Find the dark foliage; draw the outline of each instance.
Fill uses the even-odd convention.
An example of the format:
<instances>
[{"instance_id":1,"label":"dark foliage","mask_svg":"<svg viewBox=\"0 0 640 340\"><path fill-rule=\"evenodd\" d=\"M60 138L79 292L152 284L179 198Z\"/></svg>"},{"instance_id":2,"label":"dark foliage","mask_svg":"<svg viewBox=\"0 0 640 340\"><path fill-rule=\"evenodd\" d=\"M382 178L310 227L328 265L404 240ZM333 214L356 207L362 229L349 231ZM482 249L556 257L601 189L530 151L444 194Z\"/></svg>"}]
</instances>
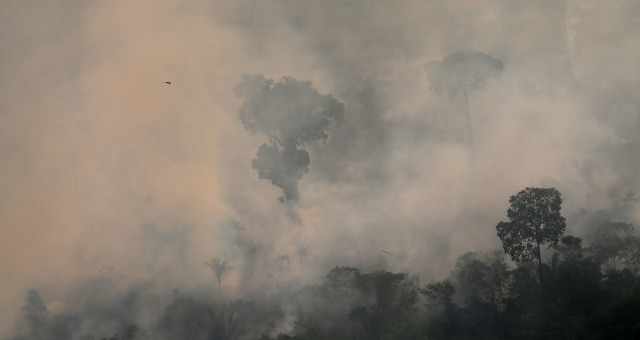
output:
<instances>
[{"instance_id":1,"label":"dark foliage","mask_svg":"<svg viewBox=\"0 0 640 340\"><path fill-rule=\"evenodd\" d=\"M456 51L444 57L442 61L433 61L426 64L425 69L431 90L438 94L446 92L450 99L461 95L464 101L467 124L467 128L470 140L472 139L471 122L469 110L469 96L472 91L477 91L484 88L489 78L500 76L504 68L502 61L494 58L481 52L471 51Z\"/></svg>"},{"instance_id":2,"label":"dark foliage","mask_svg":"<svg viewBox=\"0 0 640 340\"><path fill-rule=\"evenodd\" d=\"M509 222L501 222L496 226L497 234L502 242L505 253L509 254L515 262L524 262L537 259L539 266L539 277L542 282L543 273L540 246L548 243L549 248L556 246L565 229L565 220L560 213L562 201L560 193L554 188L526 188L510 198L510 207L507 212Z\"/></svg>"},{"instance_id":3,"label":"dark foliage","mask_svg":"<svg viewBox=\"0 0 640 340\"><path fill-rule=\"evenodd\" d=\"M479 90L484 88L489 78L499 76L504 68L502 61L501 61L481 52L471 51L456 51L444 57L442 61L434 61L427 64L425 68L432 89L435 93L440 94L446 91L449 97L455 97L461 94L467 96L469 92Z\"/></svg>"},{"instance_id":4,"label":"dark foliage","mask_svg":"<svg viewBox=\"0 0 640 340\"><path fill-rule=\"evenodd\" d=\"M243 102L238 112L239 117L245 128L252 134L260 133L268 137L270 143L261 145L257 154L257 159L252 160L252 167L257 170L260 179L268 179L275 185L283 189L285 195L280 199L284 201L295 201L299 200L298 182L307 171L310 162L308 153L298 147L316 142L325 143L329 137L329 131L344 122L344 105L330 95L322 95L307 81L299 81L290 77L283 77L280 81L276 82L261 75L243 75L242 80L234 89L234 94Z\"/></svg>"},{"instance_id":5,"label":"dark foliage","mask_svg":"<svg viewBox=\"0 0 640 340\"><path fill-rule=\"evenodd\" d=\"M560 199L556 189L544 189L536 194L513 196L509 217L519 226L533 229L521 234L533 233L533 241L540 239L551 244L550 254L544 261L536 263L539 258L536 249L532 249L533 255L518 257L519 262L509 265L502 251L465 253L458 258L449 278L420 287L417 278L404 273L394 273L382 270L365 273L354 267L334 267L320 284L307 286L289 297L288 305L297 307L285 311L279 299L246 302L240 300L224 302L180 294L177 290L154 320L140 325L141 318L133 311L139 309L139 289L127 294L111 305L97 307L104 300L88 298L80 312L49 313L44 300L36 290L29 290L22 310L28 331L12 340L79 339L88 340L197 339L229 340L234 339L285 340L366 339L392 340L401 339L634 339L640 338L640 322L636 314L640 307L640 277L633 259L638 257L635 229L631 224L606 222L600 225L594 234L600 236L588 243L573 235L564 235L556 229L550 238L536 238L535 226L541 224L543 228L554 224L547 222L552 215L554 221L563 220L559 214ZM109 285L91 285L99 295L109 293ZM544 272L545 281L539 281L539 270ZM293 327L290 322L292 316L298 318Z\"/></svg>"}]
</instances>

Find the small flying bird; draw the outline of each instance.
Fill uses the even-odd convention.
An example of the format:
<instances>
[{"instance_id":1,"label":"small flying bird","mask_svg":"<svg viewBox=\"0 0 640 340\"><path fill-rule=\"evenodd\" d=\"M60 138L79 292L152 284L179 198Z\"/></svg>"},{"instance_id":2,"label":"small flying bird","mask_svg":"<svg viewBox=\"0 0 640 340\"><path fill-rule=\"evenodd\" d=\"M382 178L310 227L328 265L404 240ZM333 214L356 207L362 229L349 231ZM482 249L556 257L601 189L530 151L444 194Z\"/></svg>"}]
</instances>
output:
<instances>
[{"instance_id":1,"label":"small flying bird","mask_svg":"<svg viewBox=\"0 0 640 340\"><path fill-rule=\"evenodd\" d=\"M169 85L171 85L171 82L169 81L164 82Z\"/></svg>"},{"instance_id":2,"label":"small flying bird","mask_svg":"<svg viewBox=\"0 0 640 340\"><path fill-rule=\"evenodd\" d=\"M390 253L384 250L381 251L385 253L387 253L385 254L392 255Z\"/></svg>"}]
</instances>

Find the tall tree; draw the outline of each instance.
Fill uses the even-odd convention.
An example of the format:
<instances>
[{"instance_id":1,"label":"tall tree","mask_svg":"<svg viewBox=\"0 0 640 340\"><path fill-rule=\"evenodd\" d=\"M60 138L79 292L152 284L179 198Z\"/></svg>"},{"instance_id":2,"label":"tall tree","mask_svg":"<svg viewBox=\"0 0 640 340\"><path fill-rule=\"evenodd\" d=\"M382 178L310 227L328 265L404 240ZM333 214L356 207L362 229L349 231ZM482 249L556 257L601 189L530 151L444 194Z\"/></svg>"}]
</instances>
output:
<instances>
[{"instance_id":1,"label":"tall tree","mask_svg":"<svg viewBox=\"0 0 640 340\"><path fill-rule=\"evenodd\" d=\"M498 338L505 338L507 331L505 320L506 301L509 296L509 286L511 282L511 274L505 261L505 254L500 250L488 252L470 252L458 257L455 268L452 272L452 279L455 279L459 294L465 298L464 312L467 331L479 337L499 334Z\"/></svg>"},{"instance_id":2,"label":"tall tree","mask_svg":"<svg viewBox=\"0 0 640 340\"><path fill-rule=\"evenodd\" d=\"M329 131L344 122L344 105L330 95L321 95L309 81L299 81L290 77L284 77L277 82L260 75L243 75L242 80L234 89L235 95L244 102L237 113L246 130L253 134L259 133L267 136L270 142L261 145L257 154L257 159L252 160L252 167L257 170L260 179L269 179L275 185L283 189L284 195L280 201L295 201L299 200L298 182L308 170L310 162L308 153L299 146L316 142L325 143L329 137Z\"/></svg>"},{"instance_id":3,"label":"tall tree","mask_svg":"<svg viewBox=\"0 0 640 340\"><path fill-rule=\"evenodd\" d=\"M47 308L42 299L38 291L34 289L29 289L27 296L27 304L21 308L24 313L24 316L29 325L32 336L39 337L44 330L45 326L46 326L48 313Z\"/></svg>"},{"instance_id":4,"label":"tall tree","mask_svg":"<svg viewBox=\"0 0 640 340\"><path fill-rule=\"evenodd\" d=\"M531 188L527 187L509 199L510 207L507 212L509 222L500 222L496 227L498 236L502 242L504 250L515 262L524 262L537 259L539 270L539 278L542 285L543 271L540 246L548 243L550 248L556 246L565 229L565 219L560 212L562 202L561 193L554 188Z\"/></svg>"},{"instance_id":5,"label":"tall tree","mask_svg":"<svg viewBox=\"0 0 640 340\"><path fill-rule=\"evenodd\" d=\"M348 316L349 321L361 323L367 339L380 339L392 324L408 320L412 317L416 310L415 305L417 301L417 278L401 273L393 273L381 270L366 274L361 274L357 271L352 271L344 267L333 269L328 279L336 282L340 285L345 282L349 282L352 277L359 291L373 303L369 308L364 306L352 309Z\"/></svg>"},{"instance_id":6,"label":"tall tree","mask_svg":"<svg viewBox=\"0 0 640 340\"><path fill-rule=\"evenodd\" d=\"M425 68L430 86L431 90L437 94L441 94L446 91L449 97L452 98L462 95L465 107L466 123L469 142L472 142L473 138L469 108L469 96L472 91L476 91L484 88L489 78L499 76L503 69L503 62L481 52L471 51L456 51L446 56L442 61L433 61L426 64Z\"/></svg>"},{"instance_id":7,"label":"tall tree","mask_svg":"<svg viewBox=\"0 0 640 340\"><path fill-rule=\"evenodd\" d=\"M510 273L504 258L504 253L498 250L484 253L478 252L470 252L458 257L455 268L452 272L452 275L456 280L460 293L464 296L472 297L489 305L491 313L495 313L499 311L503 310L503 302L507 295L508 286L510 283Z\"/></svg>"},{"instance_id":8,"label":"tall tree","mask_svg":"<svg viewBox=\"0 0 640 340\"><path fill-rule=\"evenodd\" d=\"M227 266L227 260L222 260L218 257L216 257L210 262L206 262L205 264L210 267L216 276L219 288L219 292L220 296L222 296L221 289L221 279L225 272L229 270L233 269L233 266Z\"/></svg>"},{"instance_id":9,"label":"tall tree","mask_svg":"<svg viewBox=\"0 0 640 340\"><path fill-rule=\"evenodd\" d=\"M448 280L444 280L444 281L427 284L424 288L420 289L420 293L428 300L426 307L430 309L438 308L442 308L442 314L437 324L433 327L435 335L451 338L455 335L460 319L461 313L460 308L453 301L453 297L456 291L452 283Z\"/></svg>"}]
</instances>

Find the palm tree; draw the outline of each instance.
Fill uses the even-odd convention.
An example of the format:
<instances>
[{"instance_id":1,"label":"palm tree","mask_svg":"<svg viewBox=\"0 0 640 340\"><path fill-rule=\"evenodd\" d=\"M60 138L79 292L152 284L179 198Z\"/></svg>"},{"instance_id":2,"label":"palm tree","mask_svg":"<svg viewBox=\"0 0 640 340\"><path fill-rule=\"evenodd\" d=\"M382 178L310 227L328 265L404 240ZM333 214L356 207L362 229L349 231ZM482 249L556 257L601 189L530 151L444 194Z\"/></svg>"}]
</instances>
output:
<instances>
[{"instance_id":1,"label":"palm tree","mask_svg":"<svg viewBox=\"0 0 640 340\"><path fill-rule=\"evenodd\" d=\"M222 296L221 289L221 278L223 274L227 271L234 268L232 267L234 266L227 266L227 262L226 260L222 260L218 257L216 257L210 262L206 262L205 264L210 267L215 274L218 282L220 296Z\"/></svg>"}]
</instances>

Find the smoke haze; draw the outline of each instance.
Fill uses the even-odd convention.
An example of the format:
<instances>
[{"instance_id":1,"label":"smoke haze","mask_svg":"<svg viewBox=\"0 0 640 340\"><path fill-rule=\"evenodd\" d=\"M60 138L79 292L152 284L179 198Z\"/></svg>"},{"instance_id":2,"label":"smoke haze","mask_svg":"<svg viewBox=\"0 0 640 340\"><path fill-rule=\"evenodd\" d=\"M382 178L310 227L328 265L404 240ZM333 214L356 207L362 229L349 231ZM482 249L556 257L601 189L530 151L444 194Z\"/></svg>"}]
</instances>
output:
<instances>
[{"instance_id":1,"label":"smoke haze","mask_svg":"<svg viewBox=\"0 0 640 340\"><path fill-rule=\"evenodd\" d=\"M230 296L245 297L299 287L318 280L337 264L419 274L422 281L446 276L457 256L467 251L501 248L494 226L505 218L509 196L527 187L555 187L562 193L568 234L586 234L594 218L634 222L640 219L640 210L631 202L640 189L640 119L640 21L637 1L546 1L526 3L503 0L469 1L161 1L56 1L43 2L7 1L0 3L0 258L0 337L19 331L26 290L36 288L51 311L64 311L72 300L91 295L91 287L107 277L123 286L143 286L148 292L167 293L173 289L217 292L216 276L203 264L218 256L234 266L221 285ZM277 80L284 76L312 82L315 89L344 103L346 123L331 132L330 140L305 147L310 157L309 173L299 181L300 202L280 204L281 189L258 177L250 165L265 137L248 133L237 118L241 102L232 93L244 73ZM464 102L430 92L424 65L459 50L480 51L503 61L504 72L468 97L475 144L465 144Z\"/></svg>"}]
</instances>

